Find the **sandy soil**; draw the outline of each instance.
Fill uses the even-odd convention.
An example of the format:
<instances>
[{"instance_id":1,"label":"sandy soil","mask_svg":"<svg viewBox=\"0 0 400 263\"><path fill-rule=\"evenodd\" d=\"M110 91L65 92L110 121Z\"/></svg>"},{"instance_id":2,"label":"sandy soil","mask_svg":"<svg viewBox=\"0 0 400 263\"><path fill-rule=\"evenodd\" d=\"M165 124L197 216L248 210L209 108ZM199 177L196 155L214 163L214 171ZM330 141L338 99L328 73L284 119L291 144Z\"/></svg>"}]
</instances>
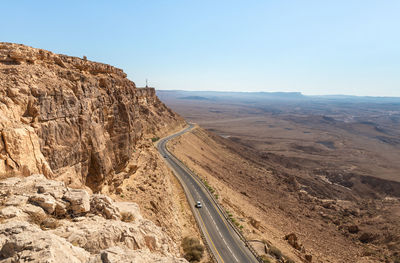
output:
<instances>
[{"instance_id":1,"label":"sandy soil","mask_svg":"<svg viewBox=\"0 0 400 263\"><path fill-rule=\"evenodd\" d=\"M399 223L393 209L400 204L398 199L368 201L369 205L342 186L332 184L319 178L311 178L304 172L296 167L288 167L284 158L280 163L275 160L265 160L254 150L198 128L191 133L186 134L174 140L169 146L172 151L202 178L206 179L216 191L223 206L232 213L234 218L243 226L243 230L248 239L264 240L280 249L283 253L297 262L305 261L305 255L312 255L312 262L384 262L385 258L390 262L395 259L399 241ZM301 248L297 250L288 244L284 237L291 233L295 233ZM372 233L380 236L366 243L360 242L360 236L365 233ZM358 233L352 233L348 231L350 225L357 225ZM311 189L320 189L321 195ZM332 195L331 199L320 197ZM384 239L392 239L385 243ZM261 245L260 252L264 249Z\"/></svg>"}]
</instances>

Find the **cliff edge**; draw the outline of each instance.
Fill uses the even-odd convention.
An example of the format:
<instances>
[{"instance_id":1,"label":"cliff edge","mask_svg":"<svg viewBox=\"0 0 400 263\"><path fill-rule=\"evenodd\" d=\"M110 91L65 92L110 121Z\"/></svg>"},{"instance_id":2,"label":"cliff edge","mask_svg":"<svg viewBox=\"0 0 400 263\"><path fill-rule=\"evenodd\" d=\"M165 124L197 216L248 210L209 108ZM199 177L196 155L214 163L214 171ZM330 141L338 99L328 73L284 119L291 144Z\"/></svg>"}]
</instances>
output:
<instances>
[{"instance_id":1,"label":"cliff edge","mask_svg":"<svg viewBox=\"0 0 400 263\"><path fill-rule=\"evenodd\" d=\"M104 64L59 54L18 44L0 43L0 175L8 174L28 176L37 173L43 174L48 178L56 178L76 187L87 186L95 192L99 191L118 174L124 171L133 153L143 144L157 137L184 126L184 120L166 107L157 97L153 88L136 88L135 84L127 78L125 73L120 69Z\"/></svg>"}]
</instances>

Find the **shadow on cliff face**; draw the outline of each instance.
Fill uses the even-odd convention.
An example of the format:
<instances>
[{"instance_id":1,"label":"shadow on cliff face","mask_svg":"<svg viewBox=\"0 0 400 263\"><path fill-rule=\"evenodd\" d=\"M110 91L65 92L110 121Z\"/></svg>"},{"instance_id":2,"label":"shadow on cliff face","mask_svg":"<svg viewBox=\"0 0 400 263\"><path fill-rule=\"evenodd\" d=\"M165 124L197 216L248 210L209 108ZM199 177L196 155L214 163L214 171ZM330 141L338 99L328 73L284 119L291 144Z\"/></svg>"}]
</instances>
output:
<instances>
[{"instance_id":1,"label":"shadow on cliff face","mask_svg":"<svg viewBox=\"0 0 400 263\"><path fill-rule=\"evenodd\" d=\"M48 51L11 43L0 43L0 105L4 105L0 110L0 134L5 135L14 134L19 135L19 140L7 139L3 148L0 144L0 153L5 156L0 159L0 173L13 171L27 175L34 173L42 173L49 177L57 177L77 187L86 185L96 192L101 189L102 184L124 168L138 144L156 136L161 136L171 130L184 125L184 120L165 106L157 97L153 88L136 88L135 83L129 80L122 70L105 64L93 62L75 57L55 54Z\"/></svg>"}]
</instances>

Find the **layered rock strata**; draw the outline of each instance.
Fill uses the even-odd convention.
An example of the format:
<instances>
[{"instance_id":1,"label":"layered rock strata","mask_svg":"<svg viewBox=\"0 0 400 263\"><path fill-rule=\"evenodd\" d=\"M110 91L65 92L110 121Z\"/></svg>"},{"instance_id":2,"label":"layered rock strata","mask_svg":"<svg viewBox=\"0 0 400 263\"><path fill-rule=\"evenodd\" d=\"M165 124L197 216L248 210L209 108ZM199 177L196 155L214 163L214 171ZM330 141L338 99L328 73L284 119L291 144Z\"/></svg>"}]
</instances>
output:
<instances>
[{"instance_id":1,"label":"layered rock strata","mask_svg":"<svg viewBox=\"0 0 400 263\"><path fill-rule=\"evenodd\" d=\"M136 88L135 84L127 78L125 73L120 69L104 64L92 62L84 59L55 54L48 51L10 43L0 43L0 174L21 174L25 176L35 173L42 173L48 178L58 178L71 185L78 186L86 185L96 192L115 175L124 170L131 156L140 143L163 134L184 124L183 119L167 108L157 97L153 88Z\"/></svg>"}]
</instances>

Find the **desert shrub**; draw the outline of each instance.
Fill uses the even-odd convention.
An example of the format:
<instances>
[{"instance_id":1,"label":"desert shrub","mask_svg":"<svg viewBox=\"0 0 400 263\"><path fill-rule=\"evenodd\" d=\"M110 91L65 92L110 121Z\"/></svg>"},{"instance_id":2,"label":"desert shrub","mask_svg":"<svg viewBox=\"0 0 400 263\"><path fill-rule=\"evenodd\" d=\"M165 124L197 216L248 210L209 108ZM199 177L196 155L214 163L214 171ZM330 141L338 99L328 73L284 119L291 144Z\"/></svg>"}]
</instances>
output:
<instances>
[{"instance_id":1,"label":"desert shrub","mask_svg":"<svg viewBox=\"0 0 400 263\"><path fill-rule=\"evenodd\" d=\"M279 259L283 258L282 257L282 252L277 248L273 246L271 246L269 250L269 254L270 254L276 258Z\"/></svg>"},{"instance_id":2,"label":"desert shrub","mask_svg":"<svg viewBox=\"0 0 400 263\"><path fill-rule=\"evenodd\" d=\"M151 140L153 141L151 142L155 142L159 140L161 138L157 137L153 137Z\"/></svg>"},{"instance_id":3,"label":"desert shrub","mask_svg":"<svg viewBox=\"0 0 400 263\"><path fill-rule=\"evenodd\" d=\"M122 212L121 215L121 221L126 222L131 222L135 220L133 219L135 219L133 214L129 212Z\"/></svg>"},{"instance_id":4,"label":"desert shrub","mask_svg":"<svg viewBox=\"0 0 400 263\"><path fill-rule=\"evenodd\" d=\"M288 263L294 263L296 262L292 259L288 257L287 256L285 262Z\"/></svg>"},{"instance_id":5,"label":"desert shrub","mask_svg":"<svg viewBox=\"0 0 400 263\"><path fill-rule=\"evenodd\" d=\"M231 218L233 217L232 213L230 211L226 210L226 214Z\"/></svg>"},{"instance_id":6,"label":"desert shrub","mask_svg":"<svg viewBox=\"0 0 400 263\"><path fill-rule=\"evenodd\" d=\"M188 260L190 262L198 262L202 259L204 252L204 247L197 238L185 237L182 242L182 246L184 253L184 258Z\"/></svg>"},{"instance_id":7,"label":"desert shrub","mask_svg":"<svg viewBox=\"0 0 400 263\"><path fill-rule=\"evenodd\" d=\"M29 215L29 222L37 225L41 227L42 230L51 229L55 229L61 225L60 221L54 218L50 217L45 214L39 213L33 213Z\"/></svg>"},{"instance_id":8,"label":"desert shrub","mask_svg":"<svg viewBox=\"0 0 400 263\"><path fill-rule=\"evenodd\" d=\"M47 217L47 215L42 213L33 213L29 215L29 222L40 226L42 223Z\"/></svg>"},{"instance_id":9,"label":"desert shrub","mask_svg":"<svg viewBox=\"0 0 400 263\"><path fill-rule=\"evenodd\" d=\"M271 263L270 257L269 259L266 255L262 255L261 258L262 262L265 263Z\"/></svg>"},{"instance_id":10,"label":"desert shrub","mask_svg":"<svg viewBox=\"0 0 400 263\"><path fill-rule=\"evenodd\" d=\"M377 237L373 234L368 232L365 232L360 235L359 240L363 243L369 243L375 240L376 238Z\"/></svg>"}]
</instances>

